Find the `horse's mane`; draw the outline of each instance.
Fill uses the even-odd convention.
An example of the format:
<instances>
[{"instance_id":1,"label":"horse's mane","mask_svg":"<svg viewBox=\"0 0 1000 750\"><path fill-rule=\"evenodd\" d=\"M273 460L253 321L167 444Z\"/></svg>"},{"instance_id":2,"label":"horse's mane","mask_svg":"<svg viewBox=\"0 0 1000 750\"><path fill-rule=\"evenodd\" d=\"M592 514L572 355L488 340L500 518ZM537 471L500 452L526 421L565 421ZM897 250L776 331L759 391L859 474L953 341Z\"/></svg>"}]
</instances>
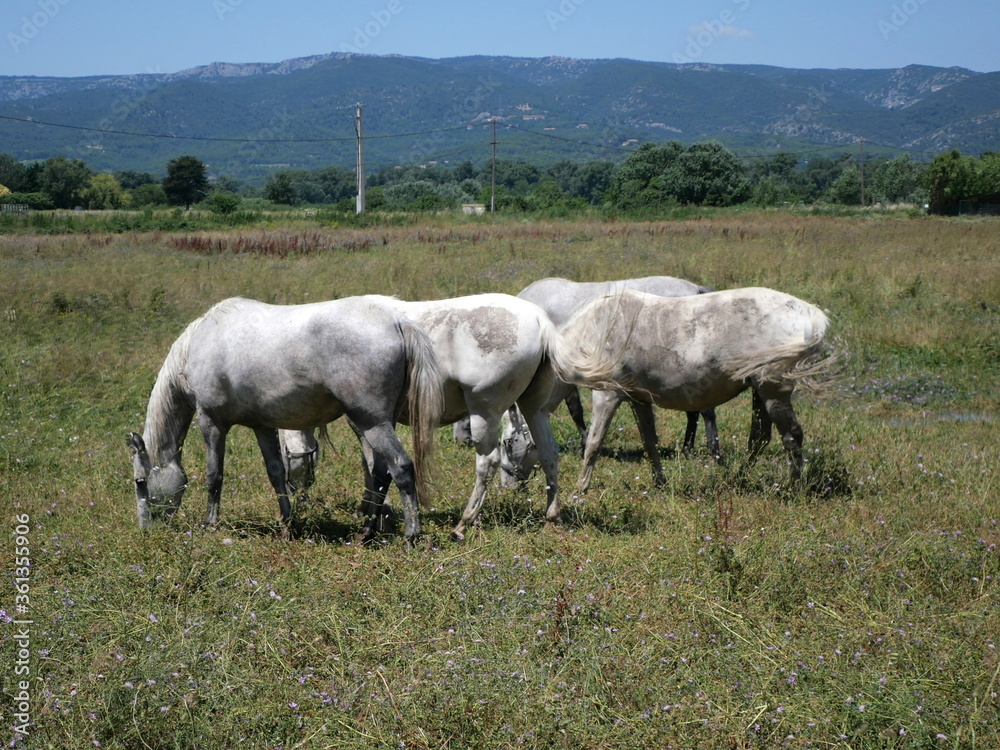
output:
<instances>
[{"instance_id":1,"label":"horse's mane","mask_svg":"<svg viewBox=\"0 0 1000 750\"><path fill-rule=\"evenodd\" d=\"M229 310L235 300L224 300L213 307L206 313L189 324L171 346L165 359L158 373L149 397L144 427L144 439L151 456L158 457L161 449L161 439L168 435L180 435L188 426L174 407L178 393L182 386L181 382L183 369L187 362L191 340L196 330L206 318Z\"/></svg>"}]
</instances>

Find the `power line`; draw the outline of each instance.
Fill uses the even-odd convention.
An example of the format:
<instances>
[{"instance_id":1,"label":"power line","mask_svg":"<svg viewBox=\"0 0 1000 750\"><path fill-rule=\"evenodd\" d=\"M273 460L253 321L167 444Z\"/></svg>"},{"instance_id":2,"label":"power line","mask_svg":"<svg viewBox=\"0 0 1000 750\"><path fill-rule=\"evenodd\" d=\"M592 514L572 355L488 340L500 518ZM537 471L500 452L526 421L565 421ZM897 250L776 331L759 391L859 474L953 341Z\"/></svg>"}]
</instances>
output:
<instances>
[{"instance_id":1,"label":"power line","mask_svg":"<svg viewBox=\"0 0 1000 750\"><path fill-rule=\"evenodd\" d=\"M197 136L127 131L72 125L4 115L0 115L0 119L37 125L112 135L118 135L149 138L197 141L242 143L323 143L355 141L357 136L329 138L236 138ZM466 129L465 125L455 127L405 133L366 135L366 140L400 138L421 136Z\"/></svg>"}]
</instances>

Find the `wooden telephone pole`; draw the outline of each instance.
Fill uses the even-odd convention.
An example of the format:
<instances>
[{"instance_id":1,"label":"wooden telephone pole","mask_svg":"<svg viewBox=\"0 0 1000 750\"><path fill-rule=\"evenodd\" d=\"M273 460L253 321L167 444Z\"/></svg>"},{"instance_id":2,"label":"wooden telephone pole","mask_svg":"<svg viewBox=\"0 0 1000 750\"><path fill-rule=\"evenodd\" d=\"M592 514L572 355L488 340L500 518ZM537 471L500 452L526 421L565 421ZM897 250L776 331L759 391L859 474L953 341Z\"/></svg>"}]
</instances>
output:
<instances>
[{"instance_id":1,"label":"wooden telephone pole","mask_svg":"<svg viewBox=\"0 0 1000 750\"><path fill-rule=\"evenodd\" d=\"M865 206L865 168L864 145L864 138L860 138L860 189L861 207Z\"/></svg>"},{"instance_id":2,"label":"wooden telephone pole","mask_svg":"<svg viewBox=\"0 0 1000 750\"><path fill-rule=\"evenodd\" d=\"M496 117L492 118L492 165L491 188L491 202L490 211L491 215L495 213L496 181L496 149L497 145L496 130Z\"/></svg>"},{"instance_id":3,"label":"wooden telephone pole","mask_svg":"<svg viewBox=\"0 0 1000 750\"><path fill-rule=\"evenodd\" d=\"M362 123L362 107L359 102L356 106L355 125L357 140L357 191L356 214L360 215L365 213L366 207L365 180Z\"/></svg>"}]
</instances>

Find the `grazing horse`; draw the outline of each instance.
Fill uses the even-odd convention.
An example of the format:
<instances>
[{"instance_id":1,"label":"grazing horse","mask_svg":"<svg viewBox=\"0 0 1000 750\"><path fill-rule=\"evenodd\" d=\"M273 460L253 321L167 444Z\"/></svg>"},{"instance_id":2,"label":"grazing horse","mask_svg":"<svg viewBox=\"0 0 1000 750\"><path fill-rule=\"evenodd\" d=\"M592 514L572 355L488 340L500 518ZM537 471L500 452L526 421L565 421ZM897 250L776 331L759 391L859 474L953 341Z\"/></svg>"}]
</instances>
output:
<instances>
[{"instance_id":1,"label":"grazing horse","mask_svg":"<svg viewBox=\"0 0 1000 750\"><path fill-rule=\"evenodd\" d=\"M284 465L288 490L288 494L304 500L307 496L307 490L315 482L315 466L318 460L319 452L319 444L315 436L314 430L293 431L289 430L278 430L282 461Z\"/></svg>"},{"instance_id":2,"label":"grazing horse","mask_svg":"<svg viewBox=\"0 0 1000 750\"><path fill-rule=\"evenodd\" d=\"M635 279L601 282L576 282L560 278L547 278L534 282L520 292L517 296L535 303L545 311L558 328L562 328L577 311L593 299L625 289L667 297L678 297L707 293L715 290L683 279L666 276L652 276ZM550 405L552 411L564 400L580 435L582 450L586 445L588 432L578 391L575 385L560 383L554 389ZM706 410L702 415L705 422L707 446L714 457L719 458L719 444L714 410ZM685 451L693 451L698 423L698 412L689 412L683 445ZM631 402L638 424L648 423L656 434L650 405Z\"/></svg>"},{"instance_id":3,"label":"grazing horse","mask_svg":"<svg viewBox=\"0 0 1000 750\"><path fill-rule=\"evenodd\" d=\"M277 499L285 536L292 515L277 429L310 430L346 414L400 489L408 541L420 534L418 500L427 497L428 480L424 467L431 454L442 401L442 379L428 336L403 315L376 299L355 297L303 305L272 305L241 298L225 299L189 325L173 344L159 372L150 397L142 436L131 434L139 525L145 529L156 516L171 515L178 509L188 480L180 462L184 440L195 413L207 448L208 506L204 524L218 523L226 437L235 424L253 428ZM406 410L413 426L413 459L407 454L394 430L395 419Z\"/></svg>"},{"instance_id":4,"label":"grazing horse","mask_svg":"<svg viewBox=\"0 0 1000 750\"><path fill-rule=\"evenodd\" d=\"M475 521L483 504L489 480L500 461L498 432L501 416L516 403L536 447L547 482L546 521L558 522L558 449L551 431L546 407L552 388L564 367L583 368L599 379L601 366L610 373L610 363L598 357L589 362L578 361L562 344L561 338L545 312L532 303L504 294L483 294L436 301L407 302L388 297L369 297L411 318L429 336L444 380L444 406L441 421L444 425L469 415L472 440L476 450L476 479L469 501L453 533L454 539L464 539L467 526ZM362 439L365 460L365 512L378 512L388 487L383 466L371 456ZM408 418L404 413L400 419L405 423Z\"/></svg>"},{"instance_id":5,"label":"grazing horse","mask_svg":"<svg viewBox=\"0 0 1000 750\"><path fill-rule=\"evenodd\" d=\"M601 379L568 371L562 379L601 390L595 393L595 415L577 488L586 491L610 420L598 416L611 413L623 399L684 411L713 409L750 387L755 403L748 446L752 459L770 442L772 424L778 427L789 460L792 482L798 484L803 467L802 430L790 402L797 383L816 388L830 361L819 357L826 350L827 316L816 307L797 298L770 289L748 288L673 298L623 291L596 299L579 311L561 330L567 346L576 347L584 358L600 357L618 362L611 376ZM640 424L644 446L654 466L654 474L660 474L654 436Z\"/></svg>"}]
</instances>

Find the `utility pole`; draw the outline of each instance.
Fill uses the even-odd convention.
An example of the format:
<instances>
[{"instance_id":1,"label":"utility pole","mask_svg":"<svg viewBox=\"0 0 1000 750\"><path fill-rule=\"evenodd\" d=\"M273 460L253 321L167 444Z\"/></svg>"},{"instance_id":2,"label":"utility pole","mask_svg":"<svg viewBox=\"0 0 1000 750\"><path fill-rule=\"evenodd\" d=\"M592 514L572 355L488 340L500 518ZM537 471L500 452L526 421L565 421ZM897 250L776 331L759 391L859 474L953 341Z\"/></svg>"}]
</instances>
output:
<instances>
[{"instance_id":1,"label":"utility pole","mask_svg":"<svg viewBox=\"0 0 1000 750\"><path fill-rule=\"evenodd\" d=\"M860 189L861 203L862 207L866 204L865 197L865 168L864 145L864 138L860 138Z\"/></svg>"},{"instance_id":2,"label":"utility pole","mask_svg":"<svg viewBox=\"0 0 1000 750\"><path fill-rule=\"evenodd\" d=\"M490 209L491 215L495 213L496 181L496 149L497 145L496 128L496 117L492 118L492 165L491 188L491 204Z\"/></svg>"},{"instance_id":3,"label":"utility pole","mask_svg":"<svg viewBox=\"0 0 1000 750\"><path fill-rule=\"evenodd\" d=\"M358 215L364 214L366 209L365 180L363 145L362 120L362 106L358 102L356 106L355 126L357 138L357 190L356 213Z\"/></svg>"}]
</instances>

